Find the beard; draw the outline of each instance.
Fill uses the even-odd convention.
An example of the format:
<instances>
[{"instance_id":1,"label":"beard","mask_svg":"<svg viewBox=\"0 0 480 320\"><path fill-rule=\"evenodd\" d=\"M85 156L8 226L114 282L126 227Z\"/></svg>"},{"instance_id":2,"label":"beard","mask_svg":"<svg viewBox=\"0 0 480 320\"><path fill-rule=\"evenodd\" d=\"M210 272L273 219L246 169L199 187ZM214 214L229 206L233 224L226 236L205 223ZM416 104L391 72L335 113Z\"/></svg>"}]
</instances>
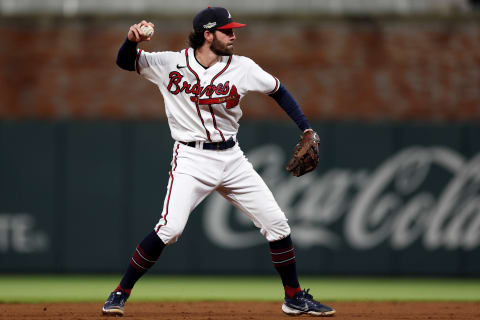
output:
<instances>
[{"instance_id":1,"label":"beard","mask_svg":"<svg viewBox=\"0 0 480 320\"><path fill-rule=\"evenodd\" d=\"M233 46L229 48L228 46L220 42L214 35L214 37L213 41L210 46L211 51L215 53L216 55L221 56L229 56L233 55Z\"/></svg>"}]
</instances>

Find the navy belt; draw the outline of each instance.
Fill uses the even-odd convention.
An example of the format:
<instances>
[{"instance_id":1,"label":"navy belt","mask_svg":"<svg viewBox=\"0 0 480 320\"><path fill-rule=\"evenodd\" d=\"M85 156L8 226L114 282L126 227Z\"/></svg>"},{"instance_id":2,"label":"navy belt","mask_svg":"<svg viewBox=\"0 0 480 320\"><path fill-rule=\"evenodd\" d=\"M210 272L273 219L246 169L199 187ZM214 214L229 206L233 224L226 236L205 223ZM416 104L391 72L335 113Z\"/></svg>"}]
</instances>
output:
<instances>
[{"instance_id":1,"label":"navy belt","mask_svg":"<svg viewBox=\"0 0 480 320\"><path fill-rule=\"evenodd\" d=\"M208 150L223 150L228 149L233 147L236 143L231 137L229 140L221 142L203 143L203 149ZM178 141L181 143L188 146L192 147L196 147L197 142L193 141L194 142L188 142Z\"/></svg>"}]
</instances>

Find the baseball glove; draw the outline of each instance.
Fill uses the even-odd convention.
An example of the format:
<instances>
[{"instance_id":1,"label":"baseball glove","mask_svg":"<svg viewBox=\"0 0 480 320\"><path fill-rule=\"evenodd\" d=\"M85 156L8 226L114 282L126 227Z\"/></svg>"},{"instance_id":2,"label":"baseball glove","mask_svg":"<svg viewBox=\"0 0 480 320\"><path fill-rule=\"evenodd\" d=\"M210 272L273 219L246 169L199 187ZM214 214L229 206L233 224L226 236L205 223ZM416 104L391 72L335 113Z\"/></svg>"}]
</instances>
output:
<instances>
[{"instance_id":1,"label":"baseball glove","mask_svg":"<svg viewBox=\"0 0 480 320\"><path fill-rule=\"evenodd\" d=\"M314 170L317 166L319 161L319 157L318 153L319 151L318 147L320 140L319 136L316 132L312 130L308 130L301 135L299 141L295 147L293 154L291 158L286 167L286 170L290 172L295 176L299 177L309 172Z\"/></svg>"}]
</instances>

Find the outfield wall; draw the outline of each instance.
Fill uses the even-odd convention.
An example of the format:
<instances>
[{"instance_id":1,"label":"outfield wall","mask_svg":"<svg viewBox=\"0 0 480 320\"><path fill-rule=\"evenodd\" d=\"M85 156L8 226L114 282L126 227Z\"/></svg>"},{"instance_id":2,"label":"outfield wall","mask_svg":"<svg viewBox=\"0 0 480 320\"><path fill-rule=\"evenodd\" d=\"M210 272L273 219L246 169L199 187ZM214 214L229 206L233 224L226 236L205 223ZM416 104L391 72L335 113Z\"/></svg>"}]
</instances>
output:
<instances>
[{"instance_id":1,"label":"outfield wall","mask_svg":"<svg viewBox=\"0 0 480 320\"><path fill-rule=\"evenodd\" d=\"M459 124L325 122L313 123L321 137L321 161L318 170L301 178L289 177L283 168L300 132L292 123L247 121L241 125L239 140L248 157L268 184L287 215L293 230L299 271L306 274L356 274L480 276L480 125L467 123ZM2 121L0 125L0 272L122 272L135 246L155 224L161 211L166 191L173 145L166 122L60 121ZM171 273L261 274L273 273L267 245L253 225L220 197L213 194L195 210L179 243L167 249L152 272Z\"/></svg>"},{"instance_id":2,"label":"outfield wall","mask_svg":"<svg viewBox=\"0 0 480 320\"><path fill-rule=\"evenodd\" d=\"M236 54L250 57L266 70L277 77L294 95L309 119L328 120L407 120L480 121L480 19L474 15L455 17L331 17L315 16L291 18L287 17L237 17L238 21L247 22L247 28L237 31ZM158 31L150 42L140 45L146 51L184 50L191 27L191 17L163 16L150 17L140 16L124 18L84 17L73 18L23 17L5 18L0 21L0 31L4 36L4 45L0 49L0 118L17 119L41 118L46 119L120 119L152 120L165 119L163 100L156 87L133 72L122 71L115 64L116 54L126 36L129 26L144 18L153 21ZM250 119L287 119L281 108L272 108L273 100L261 95L248 95L243 104L250 107L243 116Z\"/></svg>"}]
</instances>

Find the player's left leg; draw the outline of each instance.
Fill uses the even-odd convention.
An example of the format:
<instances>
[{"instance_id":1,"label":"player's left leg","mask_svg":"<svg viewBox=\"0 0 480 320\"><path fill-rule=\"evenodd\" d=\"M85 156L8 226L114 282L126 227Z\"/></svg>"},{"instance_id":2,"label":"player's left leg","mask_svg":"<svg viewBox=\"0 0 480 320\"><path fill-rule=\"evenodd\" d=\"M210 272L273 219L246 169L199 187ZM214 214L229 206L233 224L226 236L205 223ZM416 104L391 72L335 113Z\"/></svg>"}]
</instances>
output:
<instances>
[{"instance_id":1,"label":"player's left leg","mask_svg":"<svg viewBox=\"0 0 480 320\"><path fill-rule=\"evenodd\" d=\"M298 280L294 247L290 235L291 231L285 215L278 205L272 193L263 180L244 156L240 149L238 153L231 158L235 159L226 174L223 182L218 192L249 217L260 230L261 234L268 240L273 264L280 276L285 290L285 299L282 309L286 314L293 315L307 314L317 316L330 316L335 314L335 310L314 300L307 290L302 291Z\"/></svg>"}]
</instances>

